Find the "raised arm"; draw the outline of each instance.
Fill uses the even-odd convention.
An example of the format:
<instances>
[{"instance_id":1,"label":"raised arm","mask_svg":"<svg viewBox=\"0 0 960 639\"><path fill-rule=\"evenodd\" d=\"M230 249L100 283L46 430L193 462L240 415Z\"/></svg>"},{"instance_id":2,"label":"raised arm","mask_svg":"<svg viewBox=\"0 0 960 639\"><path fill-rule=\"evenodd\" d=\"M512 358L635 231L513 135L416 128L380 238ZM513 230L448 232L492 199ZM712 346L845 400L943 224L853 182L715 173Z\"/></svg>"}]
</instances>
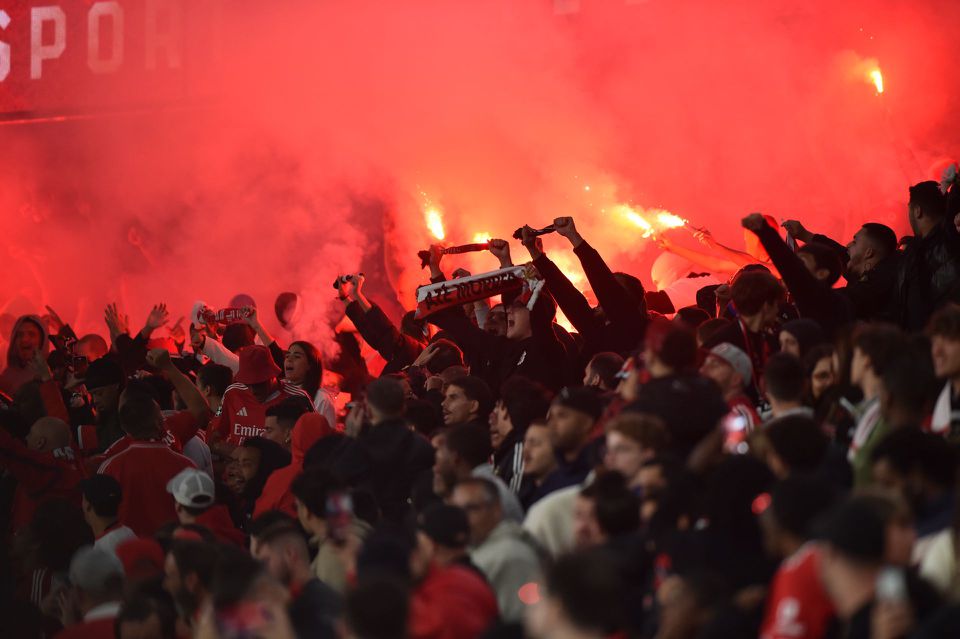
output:
<instances>
[{"instance_id":1,"label":"raised arm","mask_svg":"<svg viewBox=\"0 0 960 639\"><path fill-rule=\"evenodd\" d=\"M198 429L204 429L210 420L211 410L206 400L192 381L174 365L168 351L164 349L153 349L147 353L146 361L164 375L171 383L177 393L183 401L188 411L194 416Z\"/></svg>"}]
</instances>

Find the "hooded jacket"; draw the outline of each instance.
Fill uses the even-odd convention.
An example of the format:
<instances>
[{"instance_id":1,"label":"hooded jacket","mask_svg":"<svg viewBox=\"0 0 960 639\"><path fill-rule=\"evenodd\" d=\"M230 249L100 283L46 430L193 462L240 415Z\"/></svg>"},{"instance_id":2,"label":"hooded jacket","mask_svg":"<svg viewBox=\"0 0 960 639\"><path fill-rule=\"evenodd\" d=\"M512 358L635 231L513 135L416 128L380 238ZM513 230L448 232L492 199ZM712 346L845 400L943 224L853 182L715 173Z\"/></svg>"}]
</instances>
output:
<instances>
[{"instance_id":1,"label":"hooded jacket","mask_svg":"<svg viewBox=\"0 0 960 639\"><path fill-rule=\"evenodd\" d=\"M0 391L12 397L16 394L20 387L34 379L34 373L29 367L29 362L21 362L17 352L18 344L17 335L22 325L29 320L39 328L41 335L41 339L39 347L40 352L45 354L48 350L49 338L43 322L38 315L24 315L17 319L12 331L6 359L7 365L0 375Z\"/></svg>"},{"instance_id":2,"label":"hooded jacket","mask_svg":"<svg viewBox=\"0 0 960 639\"><path fill-rule=\"evenodd\" d=\"M257 500L253 515L253 519L271 510L278 510L296 518L296 510L293 496L290 490L291 482L302 472L306 453L316 442L325 437L331 435L334 431L324 417L317 413L307 413L300 417L293 428L291 440L291 464L273 472L267 480L261 495Z\"/></svg>"},{"instance_id":3,"label":"hooded jacket","mask_svg":"<svg viewBox=\"0 0 960 639\"><path fill-rule=\"evenodd\" d=\"M409 512L409 501L416 487L425 476L432 476L435 451L428 440L411 429L405 421L397 419L385 421L367 428L357 440L369 465L370 472L362 487L368 489L376 499L386 521L401 523Z\"/></svg>"}]
</instances>

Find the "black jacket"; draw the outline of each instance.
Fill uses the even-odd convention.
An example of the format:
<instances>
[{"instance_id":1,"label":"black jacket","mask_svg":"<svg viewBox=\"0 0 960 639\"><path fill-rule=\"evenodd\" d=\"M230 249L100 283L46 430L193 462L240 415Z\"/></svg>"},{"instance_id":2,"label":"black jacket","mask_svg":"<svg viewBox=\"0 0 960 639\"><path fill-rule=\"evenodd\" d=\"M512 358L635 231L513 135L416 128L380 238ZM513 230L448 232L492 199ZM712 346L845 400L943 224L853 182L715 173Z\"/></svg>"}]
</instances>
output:
<instances>
[{"instance_id":1,"label":"black jacket","mask_svg":"<svg viewBox=\"0 0 960 639\"><path fill-rule=\"evenodd\" d=\"M499 389L502 382L516 373L538 382L555 392L571 382L572 368L567 353L552 327L552 303L546 290L542 290L531 314L532 337L517 341L487 333L472 323L459 308L447 309L430 317L429 321L448 333L462 350L466 360L484 355L490 358L491 363L488 369L478 372L491 389Z\"/></svg>"},{"instance_id":2,"label":"black jacket","mask_svg":"<svg viewBox=\"0 0 960 639\"><path fill-rule=\"evenodd\" d=\"M960 301L960 247L955 233L944 223L925 237L912 239L904 253L897 279L896 312L895 317L900 325L907 330L914 331L923 329L933 312L948 302Z\"/></svg>"},{"instance_id":3,"label":"black jacket","mask_svg":"<svg viewBox=\"0 0 960 639\"><path fill-rule=\"evenodd\" d=\"M801 260L789 247L772 227L766 224L756 233L790 293L801 317L812 319L822 327L825 334L832 338L842 329L854 320L853 308L850 299L812 275Z\"/></svg>"},{"instance_id":4,"label":"black jacket","mask_svg":"<svg viewBox=\"0 0 960 639\"><path fill-rule=\"evenodd\" d=\"M603 311L601 316L589 304L584 296L546 255L542 255L533 261L558 305L584 340L584 356L588 358L597 353L608 351L626 353L635 350L643 338L647 317L645 301L641 298L638 306L632 301L597 251L587 243L583 243L574 250L581 262L583 269Z\"/></svg>"},{"instance_id":5,"label":"black jacket","mask_svg":"<svg viewBox=\"0 0 960 639\"><path fill-rule=\"evenodd\" d=\"M410 501L415 486L422 480L424 475L432 473L435 452L429 441L409 428L404 420L389 420L366 428L358 439L369 464L370 473L362 487L368 489L376 498L384 518L390 522L401 523L409 512Z\"/></svg>"},{"instance_id":6,"label":"black jacket","mask_svg":"<svg viewBox=\"0 0 960 639\"><path fill-rule=\"evenodd\" d=\"M853 307L855 318L862 321L883 320L892 320L890 313L897 287L897 280L901 256L897 253L887 257L856 279L852 279L845 273L848 284L836 290L848 298ZM845 265L849 262L849 255L846 247L823 235L818 234L813 237L812 242L826 246L834 250Z\"/></svg>"},{"instance_id":7,"label":"black jacket","mask_svg":"<svg viewBox=\"0 0 960 639\"><path fill-rule=\"evenodd\" d=\"M424 348L425 344L399 331L376 304L371 303L371 309L365 313L357 302L351 302L346 309L346 314L354 324L363 339L383 357L387 362L382 374L387 374L397 372L412 364Z\"/></svg>"},{"instance_id":8,"label":"black jacket","mask_svg":"<svg viewBox=\"0 0 960 639\"><path fill-rule=\"evenodd\" d=\"M315 578L307 582L299 593L289 606L289 611L291 623L298 638L307 639L332 639L337 636L336 624L341 612L341 603L339 595L327 585Z\"/></svg>"}]
</instances>

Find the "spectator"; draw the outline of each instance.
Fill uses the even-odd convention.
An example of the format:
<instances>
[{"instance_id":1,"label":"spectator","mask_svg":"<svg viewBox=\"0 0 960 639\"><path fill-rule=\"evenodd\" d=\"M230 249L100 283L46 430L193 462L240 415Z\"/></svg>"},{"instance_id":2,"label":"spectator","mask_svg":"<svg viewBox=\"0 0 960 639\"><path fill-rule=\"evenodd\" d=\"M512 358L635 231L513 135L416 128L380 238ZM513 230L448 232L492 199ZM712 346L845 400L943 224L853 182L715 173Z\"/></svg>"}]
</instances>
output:
<instances>
[{"instance_id":1,"label":"spectator","mask_svg":"<svg viewBox=\"0 0 960 639\"><path fill-rule=\"evenodd\" d=\"M893 432L883 439L872 452L872 475L876 484L899 495L910 507L916 523L917 540L914 546L914 563L919 562L925 555L934 536L951 526L955 516L957 459L955 450L940 437L911 428L902 428Z\"/></svg>"},{"instance_id":2,"label":"spectator","mask_svg":"<svg viewBox=\"0 0 960 639\"><path fill-rule=\"evenodd\" d=\"M920 182L910 187L909 220L914 237L904 252L897 279L896 316L900 325L907 330L916 331L924 328L933 313L948 302L960 302L960 252L957 245L956 233L951 233L947 226L953 221L947 219L945 199L936 181Z\"/></svg>"},{"instance_id":3,"label":"spectator","mask_svg":"<svg viewBox=\"0 0 960 639\"><path fill-rule=\"evenodd\" d=\"M889 433L889 426L882 420L880 397L882 390L882 375L905 345L903 334L893 326L867 326L854 335L850 380L852 384L860 388L863 394L863 400L857 411L859 416L848 452L848 458L853 468L855 486L860 487L870 483L870 473L869 462L872 450Z\"/></svg>"},{"instance_id":4,"label":"spectator","mask_svg":"<svg viewBox=\"0 0 960 639\"><path fill-rule=\"evenodd\" d=\"M485 574L473 562L468 551L468 545L470 541L470 526L466 511L456 506L437 503L427 507L418 517L418 542L421 546L428 545L426 553L433 558L433 562L442 567L453 565L458 565L472 570L486 580Z\"/></svg>"},{"instance_id":5,"label":"spectator","mask_svg":"<svg viewBox=\"0 0 960 639\"><path fill-rule=\"evenodd\" d=\"M319 351L313 344L305 341L294 341L289 347L285 355L283 366L284 377L286 381L304 390L311 399L315 410L325 418L331 426L335 427L337 423L335 400L334 395L322 386L323 368Z\"/></svg>"},{"instance_id":6,"label":"spectator","mask_svg":"<svg viewBox=\"0 0 960 639\"><path fill-rule=\"evenodd\" d=\"M409 591L399 579L385 578L367 579L361 583L347 595L345 603L345 623L349 636L358 639L406 639L409 622L410 610Z\"/></svg>"},{"instance_id":7,"label":"spectator","mask_svg":"<svg viewBox=\"0 0 960 639\"><path fill-rule=\"evenodd\" d=\"M244 438L263 435L267 409L289 397L305 397L312 407L312 399L304 391L289 383L276 379L281 372L267 347L255 345L240 350L239 369L232 385L225 391L222 399L220 416L211 421L210 434L214 451L229 456L233 446L241 444ZM224 448L218 445L224 441L228 446Z\"/></svg>"},{"instance_id":8,"label":"spectator","mask_svg":"<svg viewBox=\"0 0 960 639\"><path fill-rule=\"evenodd\" d=\"M223 395L232 383L233 373L229 367L212 362L208 362L201 367L197 374L197 386L203 396L206 400L213 414L220 414Z\"/></svg>"},{"instance_id":9,"label":"spectator","mask_svg":"<svg viewBox=\"0 0 960 639\"><path fill-rule=\"evenodd\" d=\"M136 538L135 533L121 522L118 515L122 497L122 487L115 478L105 475L95 475L80 482L82 494L82 509L84 517L94 536L94 547L116 556L116 548L125 541Z\"/></svg>"},{"instance_id":10,"label":"spectator","mask_svg":"<svg viewBox=\"0 0 960 639\"><path fill-rule=\"evenodd\" d=\"M945 383L936 401L932 417L931 428L934 432L945 435L952 442L960 442L960 307L956 304L949 304L936 313L932 318L928 329L931 339L932 356L936 375L939 379L944 379Z\"/></svg>"},{"instance_id":11,"label":"spectator","mask_svg":"<svg viewBox=\"0 0 960 639\"><path fill-rule=\"evenodd\" d=\"M779 333L780 351L794 356L802 360L810 350L822 344L825 340L822 329L818 323L810 319L797 319L785 323Z\"/></svg>"},{"instance_id":12,"label":"spectator","mask_svg":"<svg viewBox=\"0 0 960 639\"><path fill-rule=\"evenodd\" d=\"M636 533L640 526L640 500L628 487L624 478L619 472L614 471L600 475L580 492L574 510L574 541L577 548L582 549L605 544L617 538Z\"/></svg>"},{"instance_id":13,"label":"spectator","mask_svg":"<svg viewBox=\"0 0 960 639\"><path fill-rule=\"evenodd\" d=\"M296 527L280 523L262 532L259 537L259 543L254 557L264 563L269 573L290 591L291 601L289 611L291 622L298 636L324 638L336 636L335 621L340 612L341 602L336 592L317 578L311 570L307 542Z\"/></svg>"},{"instance_id":14,"label":"spectator","mask_svg":"<svg viewBox=\"0 0 960 639\"><path fill-rule=\"evenodd\" d=\"M786 353L779 353L769 358L764 375L765 395L770 405L772 417L776 419L796 414L813 417L813 410L803 404L806 391L806 372L801 362L796 356Z\"/></svg>"},{"instance_id":15,"label":"spectator","mask_svg":"<svg viewBox=\"0 0 960 639\"><path fill-rule=\"evenodd\" d=\"M239 496L239 506L243 514L244 525L251 519L257 499L261 496L268 479L276 471L291 464L291 456L289 451L272 441L259 437L252 437L244 440L243 444L235 449L232 455L228 475L234 478L231 487Z\"/></svg>"},{"instance_id":16,"label":"spectator","mask_svg":"<svg viewBox=\"0 0 960 639\"><path fill-rule=\"evenodd\" d=\"M351 504L346 488L332 473L321 468L308 468L292 482L291 490L294 495L298 520L310 536L310 544L318 550L310 567L315 576L339 594L346 593L348 582L346 567L338 555L344 547L359 547L371 530L370 526L353 514L352 509L339 512L334 508L334 504Z\"/></svg>"},{"instance_id":17,"label":"spectator","mask_svg":"<svg viewBox=\"0 0 960 639\"><path fill-rule=\"evenodd\" d=\"M607 470L615 471L625 478L628 489L639 493L641 486L641 476L645 463L662 453L666 447L668 436L662 421L655 417L633 413L625 413L611 420L606 427L606 449L604 465Z\"/></svg>"},{"instance_id":18,"label":"spectator","mask_svg":"<svg viewBox=\"0 0 960 639\"><path fill-rule=\"evenodd\" d=\"M751 385L753 377L752 363L746 353L734 345L727 343L721 343L713 347L705 359L700 371L703 376L714 381L719 388L730 410L727 419L731 425L727 430L727 444L736 443L731 441L731 435L736 432L738 440L756 430L760 423L760 418L756 411L754 404L745 394L746 389Z\"/></svg>"},{"instance_id":19,"label":"spectator","mask_svg":"<svg viewBox=\"0 0 960 639\"><path fill-rule=\"evenodd\" d=\"M80 503L76 491L83 474L78 455L71 444L72 439L69 426L62 420L54 417L42 417L31 425L25 444L16 439L4 428L0 428L0 465L18 481L14 495L11 516L13 530L19 530L30 522L38 505L47 500L57 498L67 499L74 503Z\"/></svg>"},{"instance_id":20,"label":"spectator","mask_svg":"<svg viewBox=\"0 0 960 639\"><path fill-rule=\"evenodd\" d=\"M512 493L503 481L495 475L489 462L492 451L487 430L471 424L461 424L440 435L437 439L436 459L434 467L434 492L441 497L449 497L454 485L471 477L487 479L497 487L502 511L507 518L516 522L523 521L523 510L516 495Z\"/></svg>"},{"instance_id":21,"label":"spectator","mask_svg":"<svg viewBox=\"0 0 960 639\"><path fill-rule=\"evenodd\" d=\"M838 378L834 363L835 350L829 345L823 344L813 348L807 352L803 360L806 371L808 392L812 405L816 406L827 389L838 383Z\"/></svg>"},{"instance_id":22,"label":"spectator","mask_svg":"<svg viewBox=\"0 0 960 639\"><path fill-rule=\"evenodd\" d=\"M524 604L520 597L520 589L526 584L535 582L540 572L540 562L536 551L518 524L505 518L498 488L492 481L480 478L471 478L458 482L451 497L451 503L466 511L470 526L471 558L487 577L496 594L501 616L505 621L519 621L523 618Z\"/></svg>"},{"instance_id":23,"label":"spectator","mask_svg":"<svg viewBox=\"0 0 960 639\"><path fill-rule=\"evenodd\" d=\"M134 442L123 451L103 462L97 473L113 477L121 484L123 494L119 513L121 520L139 536L144 537L152 535L163 524L176 519L174 503L166 491L167 482L185 468L195 468L194 463L188 458L175 452L160 440L162 418L159 407L152 397L138 392L126 397L120 412L121 425ZM143 472L148 467L151 472Z\"/></svg>"},{"instance_id":24,"label":"spectator","mask_svg":"<svg viewBox=\"0 0 960 639\"><path fill-rule=\"evenodd\" d=\"M785 479L794 474L810 474L821 468L828 451L829 439L819 426L808 416L800 414L793 414L771 421L761 434L766 442L766 463L773 475L780 479Z\"/></svg>"},{"instance_id":25,"label":"spectator","mask_svg":"<svg viewBox=\"0 0 960 639\"><path fill-rule=\"evenodd\" d=\"M523 474L519 498L524 510L528 510L541 486L548 476L556 469L557 463L556 453L552 443L551 432L545 419L531 421L524 438L523 457Z\"/></svg>"},{"instance_id":26,"label":"spectator","mask_svg":"<svg viewBox=\"0 0 960 639\"><path fill-rule=\"evenodd\" d=\"M108 356L91 363L86 372L84 383L91 396L96 412L97 425L96 423L97 446L98 450L106 450L124 434L120 424L119 413L120 394L123 390L124 380L123 370L118 363Z\"/></svg>"},{"instance_id":27,"label":"spectator","mask_svg":"<svg viewBox=\"0 0 960 639\"><path fill-rule=\"evenodd\" d=\"M594 428L602 413L602 403L599 393L596 389L580 387L570 387L562 390L555 398L551 406L548 420L553 446L557 454L557 467L543 482L535 499L539 499L555 491L581 484L592 469L595 462Z\"/></svg>"},{"instance_id":28,"label":"spectator","mask_svg":"<svg viewBox=\"0 0 960 639\"><path fill-rule=\"evenodd\" d=\"M266 439L274 442L289 450L291 443L291 437L294 426L303 414L311 411L311 404L303 397L298 396L287 398L277 404L273 405L266 409L264 427L262 436ZM333 426L336 422L328 421L328 425Z\"/></svg>"},{"instance_id":29,"label":"spectator","mask_svg":"<svg viewBox=\"0 0 960 639\"><path fill-rule=\"evenodd\" d=\"M595 387L607 392L615 391L619 383L617 376L624 364L624 358L617 353L601 352L592 357L586 368L583 383L584 387Z\"/></svg>"},{"instance_id":30,"label":"spectator","mask_svg":"<svg viewBox=\"0 0 960 639\"><path fill-rule=\"evenodd\" d=\"M290 488L293 481L302 471L306 452L317 442L333 433L325 418L314 412L309 412L302 415L293 429L291 448L291 463L287 466L274 471L267 479L260 497L257 501L253 514L254 519L270 510L279 510L292 517L296 516L295 500Z\"/></svg>"},{"instance_id":31,"label":"spectator","mask_svg":"<svg viewBox=\"0 0 960 639\"><path fill-rule=\"evenodd\" d=\"M176 514L181 525L195 524L205 527L222 542L243 547L247 546L245 536L233 524L226 506L216 503L215 485L213 479L205 473L195 468L186 468L169 480L166 487L174 499Z\"/></svg>"},{"instance_id":32,"label":"spectator","mask_svg":"<svg viewBox=\"0 0 960 639\"><path fill-rule=\"evenodd\" d=\"M923 336L918 335L909 337L901 352L897 353L885 368L881 378L880 409L882 422L890 429L927 427L937 395L936 389L937 381L931 354L930 342Z\"/></svg>"},{"instance_id":33,"label":"spectator","mask_svg":"<svg viewBox=\"0 0 960 639\"><path fill-rule=\"evenodd\" d=\"M123 566L114 554L95 548L87 547L78 550L71 562L69 574L70 590L62 607L61 619L64 623L64 629L56 636L60 639L85 639L89 637L111 637L117 616L120 609L124 577Z\"/></svg>"},{"instance_id":34,"label":"spectator","mask_svg":"<svg viewBox=\"0 0 960 639\"><path fill-rule=\"evenodd\" d=\"M487 427L488 417L493 408L493 398L490 389L484 381L476 377L466 376L451 381L446 387L444 399L442 405L444 424L449 427L464 424L471 424L483 428Z\"/></svg>"},{"instance_id":35,"label":"spectator","mask_svg":"<svg viewBox=\"0 0 960 639\"><path fill-rule=\"evenodd\" d=\"M165 557L164 568L163 588L172 598L175 603L178 616L178 625L177 636L186 636L196 629L199 614L210 600L213 584L213 580L220 554L216 545L198 541L174 541Z\"/></svg>"},{"instance_id":36,"label":"spectator","mask_svg":"<svg viewBox=\"0 0 960 639\"><path fill-rule=\"evenodd\" d=\"M655 379L669 377L689 372L695 368L697 356L697 348L695 335L683 326L663 320L651 322L647 330L644 345L643 361L651 377Z\"/></svg>"},{"instance_id":37,"label":"spectator","mask_svg":"<svg viewBox=\"0 0 960 639\"><path fill-rule=\"evenodd\" d=\"M824 589L819 570L820 548L812 542L814 523L834 505L835 491L825 481L802 475L795 475L780 482L774 486L769 507L762 512L760 517L767 552L782 562L771 584L760 635L762 639L796 638L801 639L817 639L826 635L834 616L833 605Z\"/></svg>"},{"instance_id":38,"label":"spectator","mask_svg":"<svg viewBox=\"0 0 960 639\"><path fill-rule=\"evenodd\" d=\"M525 434L530 423L536 419L543 419L547 414L550 404L550 393L540 385L520 377L514 377L505 381L501 388L500 399L490 417L490 434L494 458L494 471L514 493L519 493L524 472L523 465L523 451Z\"/></svg>"},{"instance_id":39,"label":"spectator","mask_svg":"<svg viewBox=\"0 0 960 639\"><path fill-rule=\"evenodd\" d=\"M24 384L31 381L36 377L31 364L37 353L44 357L49 349L47 332L44 327L44 323L37 315L24 315L17 319L12 330L6 360L6 367L0 374L0 391L11 397L15 395Z\"/></svg>"}]
</instances>

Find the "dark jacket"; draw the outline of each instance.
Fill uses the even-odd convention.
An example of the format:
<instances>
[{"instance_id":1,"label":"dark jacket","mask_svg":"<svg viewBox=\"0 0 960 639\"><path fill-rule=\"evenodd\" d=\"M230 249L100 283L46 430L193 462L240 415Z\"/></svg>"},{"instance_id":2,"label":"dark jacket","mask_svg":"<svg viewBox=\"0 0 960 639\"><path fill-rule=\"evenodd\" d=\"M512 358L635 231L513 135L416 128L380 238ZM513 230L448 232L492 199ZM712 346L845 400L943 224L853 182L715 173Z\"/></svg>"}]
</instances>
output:
<instances>
[{"instance_id":1,"label":"dark jacket","mask_svg":"<svg viewBox=\"0 0 960 639\"><path fill-rule=\"evenodd\" d=\"M387 362L382 374L398 372L415 361L418 355L423 351L425 344L399 331L384 313L380 307L375 304L371 303L371 309L365 313L357 302L351 302L346 309L346 313L353 323L364 340L382 356Z\"/></svg>"},{"instance_id":2,"label":"dark jacket","mask_svg":"<svg viewBox=\"0 0 960 639\"><path fill-rule=\"evenodd\" d=\"M289 612L292 626L298 637L302 639L332 639L338 636L336 626L341 610L341 602L339 596L332 588L315 578L307 582L289 605Z\"/></svg>"},{"instance_id":3,"label":"dark jacket","mask_svg":"<svg viewBox=\"0 0 960 639\"><path fill-rule=\"evenodd\" d=\"M948 302L960 301L960 247L955 232L948 229L945 223L923 238L913 238L904 252L897 279L896 312L895 318L902 327L911 331L923 330L932 313Z\"/></svg>"},{"instance_id":4,"label":"dark jacket","mask_svg":"<svg viewBox=\"0 0 960 639\"><path fill-rule=\"evenodd\" d=\"M532 337L518 341L490 334L477 327L457 308L444 310L430 317L430 321L448 333L462 350L467 360L479 354L488 354L491 359L490 369L478 373L492 389L499 389L502 382L513 375L521 375L538 382L556 392L572 380L572 367L566 351L552 328L553 302L546 290L542 290L540 296L531 313Z\"/></svg>"},{"instance_id":5,"label":"dark jacket","mask_svg":"<svg viewBox=\"0 0 960 639\"><path fill-rule=\"evenodd\" d=\"M856 279L852 279L845 273L848 284L837 290L848 298L853 306L856 319L866 321L890 319L889 314L897 287L897 280L901 255L896 253L887 257ZM849 261L849 255L846 247L826 236L818 234L813 237L812 242L826 246L834 250L845 266Z\"/></svg>"},{"instance_id":6,"label":"dark jacket","mask_svg":"<svg viewBox=\"0 0 960 639\"><path fill-rule=\"evenodd\" d=\"M770 257L792 297L801 317L812 319L822 327L826 335L832 337L855 319L853 309L850 299L811 274L802 261L783 240L774 228L766 224L756 234Z\"/></svg>"},{"instance_id":7,"label":"dark jacket","mask_svg":"<svg viewBox=\"0 0 960 639\"><path fill-rule=\"evenodd\" d=\"M366 428L357 440L368 458L370 471L367 481L362 487L368 489L375 497L386 520L397 523L402 522L408 513L413 489L425 474L432 473L435 452L429 441L409 428L404 420L389 420Z\"/></svg>"},{"instance_id":8,"label":"dark jacket","mask_svg":"<svg viewBox=\"0 0 960 639\"><path fill-rule=\"evenodd\" d=\"M646 306L642 294L638 305L634 303L596 250L585 241L574 250L603 311L600 315L589 304L584 296L546 255L542 255L533 261L561 310L584 340L584 356L589 357L599 352L611 351L623 353L635 350L643 338L647 319Z\"/></svg>"},{"instance_id":9,"label":"dark jacket","mask_svg":"<svg viewBox=\"0 0 960 639\"><path fill-rule=\"evenodd\" d=\"M567 488L583 484L588 476L600 459L600 450L603 444L603 438L598 438L587 443L574 460L568 461L561 455L557 454L557 468L547 476L538 489L531 503L535 502L552 493Z\"/></svg>"}]
</instances>

